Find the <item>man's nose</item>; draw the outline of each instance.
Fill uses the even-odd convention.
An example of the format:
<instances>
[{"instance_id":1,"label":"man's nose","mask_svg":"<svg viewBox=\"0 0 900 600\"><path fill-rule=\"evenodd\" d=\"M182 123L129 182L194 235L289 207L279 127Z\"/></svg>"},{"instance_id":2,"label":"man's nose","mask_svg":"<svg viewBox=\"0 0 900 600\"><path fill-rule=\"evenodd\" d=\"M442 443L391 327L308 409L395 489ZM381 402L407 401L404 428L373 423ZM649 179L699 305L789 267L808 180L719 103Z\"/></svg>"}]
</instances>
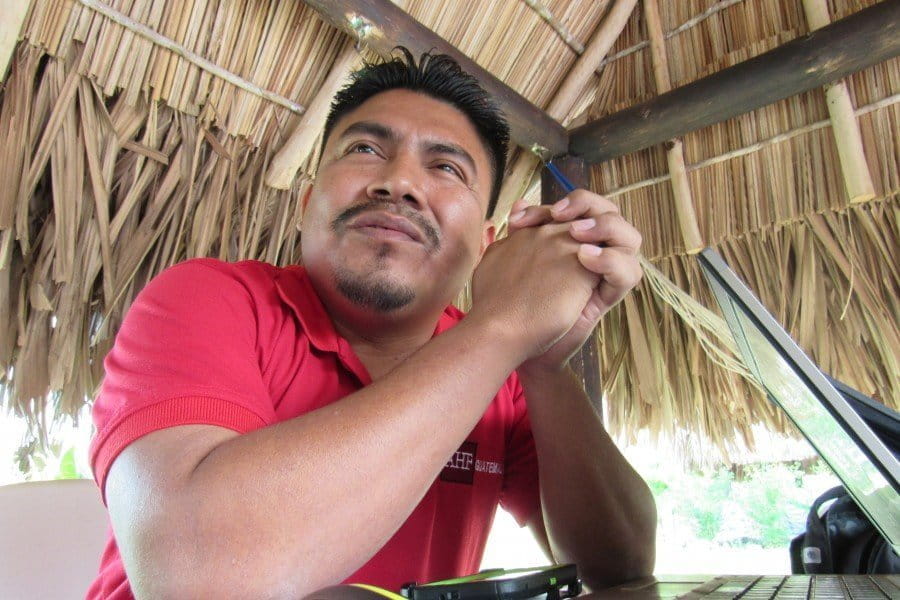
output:
<instances>
[{"instance_id":1,"label":"man's nose","mask_svg":"<svg viewBox=\"0 0 900 600\"><path fill-rule=\"evenodd\" d=\"M412 157L396 156L386 161L375 180L367 188L367 196L374 200L390 201L409 205L418 210L424 208L426 202L422 184L423 173L422 168Z\"/></svg>"}]
</instances>

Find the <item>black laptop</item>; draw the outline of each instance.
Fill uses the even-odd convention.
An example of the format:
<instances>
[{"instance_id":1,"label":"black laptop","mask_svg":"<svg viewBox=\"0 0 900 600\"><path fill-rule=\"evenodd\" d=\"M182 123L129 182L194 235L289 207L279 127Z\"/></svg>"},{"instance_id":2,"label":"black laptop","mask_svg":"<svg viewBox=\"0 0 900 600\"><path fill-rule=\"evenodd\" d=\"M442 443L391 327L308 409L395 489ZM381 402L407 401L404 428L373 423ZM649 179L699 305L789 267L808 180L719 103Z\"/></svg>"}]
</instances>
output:
<instances>
[{"instance_id":1,"label":"black laptop","mask_svg":"<svg viewBox=\"0 0 900 600\"><path fill-rule=\"evenodd\" d=\"M844 485L848 492L895 551L900 554L900 463L895 455L856 412L846 398L802 351L755 296L738 278L715 251L706 248L699 256L700 263L747 367L765 390L770 400L783 410ZM673 576L636 582L592 594L596 598L793 598L881 598L900 599L900 575L815 575L755 576L740 575L711 577Z\"/></svg>"}]
</instances>

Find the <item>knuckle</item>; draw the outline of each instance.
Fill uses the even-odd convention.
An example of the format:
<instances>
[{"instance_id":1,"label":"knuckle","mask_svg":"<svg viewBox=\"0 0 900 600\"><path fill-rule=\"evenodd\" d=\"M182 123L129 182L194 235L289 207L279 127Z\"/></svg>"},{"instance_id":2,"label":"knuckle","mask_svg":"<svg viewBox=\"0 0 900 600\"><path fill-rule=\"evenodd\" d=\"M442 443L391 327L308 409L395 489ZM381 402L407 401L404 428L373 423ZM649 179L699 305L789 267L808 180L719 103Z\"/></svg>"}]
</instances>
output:
<instances>
[{"instance_id":1,"label":"knuckle","mask_svg":"<svg viewBox=\"0 0 900 600\"><path fill-rule=\"evenodd\" d=\"M571 203L571 208L578 208L582 210L588 210L596 214L611 214L620 215L621 213L619 206L607 197L589 190L579 188L569 193L568 197Z\"/></svg>"},{"instance_id":2,"label":"knuckle","mask_svg":"<svg viewBox=\"0 0 900 600\"><path fill-rule=\"evenodd\" d=\"M595 208L598 204L598 200L601 198L596 194L587 190L576 190L579 192L577 197L580 205L584 207L591 208Z\"/></svg>"},{"instance_id":3,"label":"knuckle","mask_svg":"<svg viewBox=\"0 0 900 600\"><path fill-rule=\"evenodd\" d=\"M616 213L608 211L605 211L598 213L597 218L598 222L603 222L609 224L611 228L615 228L615 230L621 230L622 226L622 221L620 216Z\"/></svg>"},{"instance_id":4,"label":"knuckle","mask_svg":"<svg viewBox=\"0 0 900 600\"><path fill-rule=\"evenodd\" d=\"M545 242L552 238L555 232L552 226L545 225L534 230L534 235L537 240L541 242Z\"/></svg>"},{"instance_id":5,"label":"knuckle","mask_svg":"<svg viewBox=\"0 0 900 600\"><path fill-rule=\"evenodd\" d=\"M597 226L593 229L599 237L605 240L609 240L614 237L619 227L614 215L606 213L597 219Z\"/></svg>"},{"instance_id":6,"label":"knuckle","mask_svg":"<svg viewBox=\"0 0 900 600\"><path fill-rule=\"evenodd\" d=\"M619 225L621 218L617 214L611 213L603 213L596 218L599 227L602 226L605 232L608 231L614 231Z\"/></svg>"},{"instance_id":7,"label":"knuckle","mask_svg":"<svg viewBox=\"0 0 900 600\"><path fill-rule=\"evenodd\" d=\"M630 271L630 275L624 279L629 290L638 286L642 280L643 276L643 271L640 266L636 266L635 268Z\"/></svg>"}]
</instances>

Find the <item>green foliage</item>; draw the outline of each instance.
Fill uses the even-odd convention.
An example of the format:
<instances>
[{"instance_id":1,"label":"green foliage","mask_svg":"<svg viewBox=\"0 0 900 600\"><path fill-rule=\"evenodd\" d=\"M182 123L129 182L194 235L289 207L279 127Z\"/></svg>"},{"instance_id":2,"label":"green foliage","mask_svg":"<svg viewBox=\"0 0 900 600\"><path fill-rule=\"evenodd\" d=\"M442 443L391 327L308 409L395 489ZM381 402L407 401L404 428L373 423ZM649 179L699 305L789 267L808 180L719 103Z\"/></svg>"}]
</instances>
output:
<instances>
[{"instance_id":1,"label":"green foliage","mask_svg":"<svg viewBox=\"0 0 900 600\"><path fill-rule=\"evenodd\" d=\"M795 533L791 525L792 520L806 512L809 504L802 489L803 481L803 474L796 465L774 464L752 469L745 485L741 487L738 500L746 509L749 516L758 526L762 546L769 548L786 546Z\"/></svg>"},{"instance_id":2,"label":"green foliage","mask_svg":"<svg viewBox=\"0 0 900 600\"><path fill-rule=\"evenodd\" d=\"M801 529L808 507L821 490L808 488L808 476L795 464L772 463L755 465L747 470L744 477L737 481L732 471L722 467L710 473L681 473L668 477L666 482L651 478L648 482L658 504L662 528L681 532L680 537L689 531L696 539L728 545L758 545L768 548L787 548L791 539Z\"/></svg>"},{"instance_id":3,"label":"green foliage","mask_svg":"<svg viewBox=\"0 0 900 600\"><path fill-rule=\"evenodd\" d=\"M31 438L18 449L15 459L20 472L25 476L25 480L70 479L91 478L90 474L82 471L76 459L76 448L72 446L63 447L59 442L50 443L46 448L38 440Z\"/></svg>"},{"instance_id":4,"label":"green foliage","mask_svg":"<svg viewBox=\"0 0 900 600\"><path fill-rule=\"evenodd\" d=\"M61 458L58 473L55 479L78 479L83 477L79 472L75 460L75 448L69 448L63 455Z\"/></svg>"},{"instance_id":5,"label":"green foliage","mask_svg":"<svg viewBox=\"0 0 900 600\"><path fill-rule=\"evenodd\" d=\"M694 525L694 529L698 538L706 540L713 540L719 532L723 523L723 502L729 498L732 488L733 476L729 471L719 470L710 477L706 477L695 474L689 476L688 484L683 490L686 502L684 511Z\"/></svg>"},{"instance_id":6,"label":"green foliage","mask_svg":"<svg viewBox=\"0 0 900 600\"><path fill-rule=\"evenodd\" d=\"M651 490L654 496L658 496L667 490L669 486L666 482L659 480L654 479L652 480L647 480L647 483Z\"/></svg>"}]
</instances>

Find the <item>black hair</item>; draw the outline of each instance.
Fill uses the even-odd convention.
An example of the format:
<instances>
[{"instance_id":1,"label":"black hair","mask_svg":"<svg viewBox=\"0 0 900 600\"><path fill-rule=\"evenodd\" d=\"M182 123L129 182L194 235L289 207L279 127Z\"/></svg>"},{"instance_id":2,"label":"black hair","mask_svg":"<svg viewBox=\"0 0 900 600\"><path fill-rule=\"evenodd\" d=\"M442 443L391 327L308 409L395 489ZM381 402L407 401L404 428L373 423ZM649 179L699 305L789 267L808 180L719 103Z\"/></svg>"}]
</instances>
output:
<instances>
[{"instance_id":1,"label":"black hair","mask_svg":"<svg viewBox=\"0 0 900 600\"><path fill-rule=\"evenodd\" d=\"M335 96L325 123L322 144L323 149L334 126L341 117L355 109L377 94L394 89L405 89L422 93L452 105L466 115L474 127L491 161L492 184L487 216L491 217L497 203L507 158L507 149L509 141L509 128L504 116L492 98L473 76L463 71L457 61L449 55L423 53L417 64L413 55L407 48L399 46L394 49L402 54L384 62L367 63L359 70L351 74L351 80Z\"/></svg>"}]
</instances>

